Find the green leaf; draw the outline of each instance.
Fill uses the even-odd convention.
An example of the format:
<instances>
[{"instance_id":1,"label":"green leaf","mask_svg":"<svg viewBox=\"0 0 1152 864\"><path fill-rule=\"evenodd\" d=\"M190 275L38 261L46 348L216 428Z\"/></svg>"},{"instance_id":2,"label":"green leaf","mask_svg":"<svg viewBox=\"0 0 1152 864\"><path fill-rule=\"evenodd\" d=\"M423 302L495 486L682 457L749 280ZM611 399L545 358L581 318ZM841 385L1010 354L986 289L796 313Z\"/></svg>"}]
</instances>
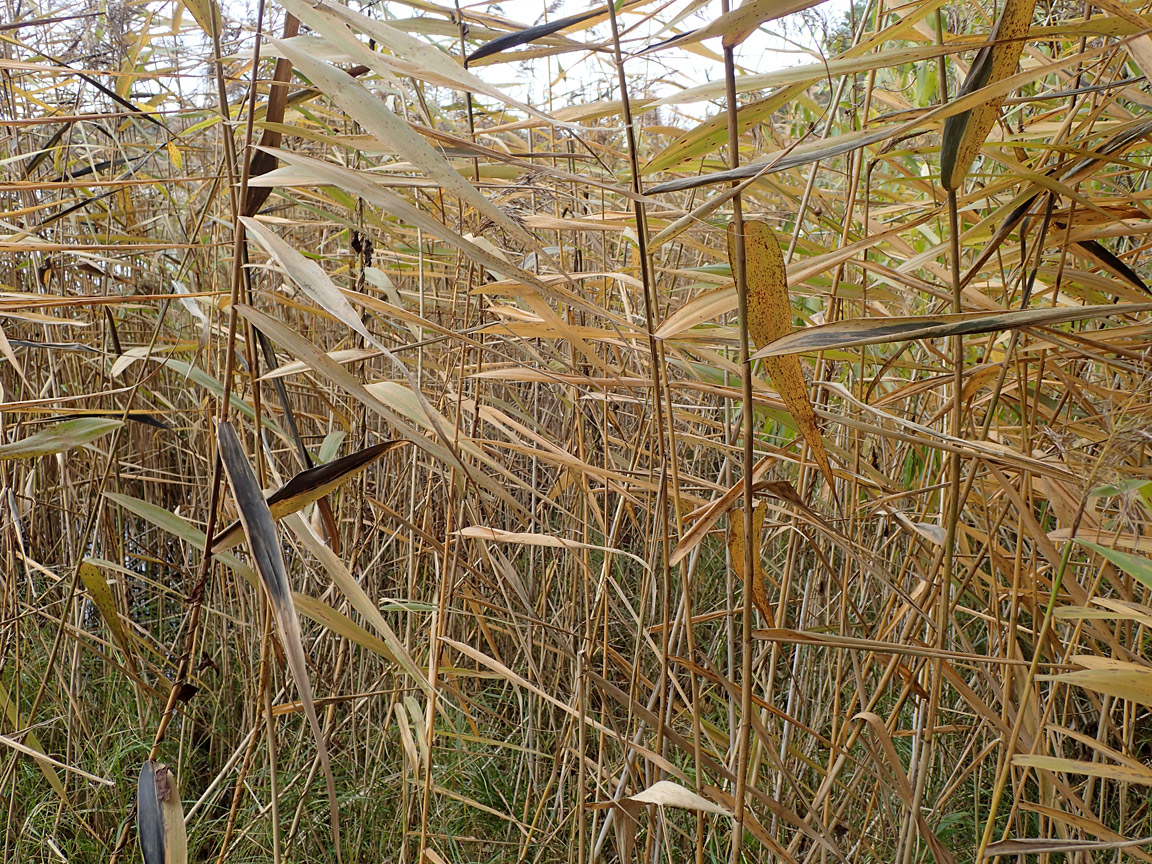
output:
<instances>
[{"instance_id":1,"label":"green leaf","mask_svg":"<svg viewBox=\"0 0 1152 864\"><path fill-rule=\"evenodd\" d=\"M1095 551L1115 566L1134 578L1146 587L1152 589L1152 560L1113 549L1108 548L1086 540L1076 539L1076 542Z\"/></svg>"},{"instance_id":2,"label":"green leaf","mask_svg":"<svg viewBox=\"0 0 1152 864\"><path fill-rule=\"evenodd\" d=\"M93 441L121 427L123 423L118 420L102 418L80 418L61 422L46 428L26 438L0 446L0 460L26 459L63 452Z\"/></svg>"}]
</instances>

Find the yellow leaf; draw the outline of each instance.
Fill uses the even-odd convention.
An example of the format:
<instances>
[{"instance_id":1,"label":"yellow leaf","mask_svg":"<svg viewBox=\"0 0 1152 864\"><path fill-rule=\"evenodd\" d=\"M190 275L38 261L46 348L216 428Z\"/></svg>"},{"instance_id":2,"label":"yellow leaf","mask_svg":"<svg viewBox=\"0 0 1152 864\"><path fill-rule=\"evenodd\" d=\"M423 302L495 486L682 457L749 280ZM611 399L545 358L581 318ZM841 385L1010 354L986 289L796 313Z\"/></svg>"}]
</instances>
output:
<instances>
[{"instance_id":1,"label":"yellow leaf","mask_svg":"<svg viewBox=\"0 0 1152 864\"><path fill-rule=\"evenodd\" d=\"M72 805L68 798L67 793L51 761L46 758L38 758L34 756L37 765L50 785L64 803L71 809ZM0 706L7 718L11 729L23 729L25 725L17 712L15 703L4 688L0 685ZM42 754L45 753L43 746L34 732L30 730L25 735L23 741L26 746Z\"/></svg>"},{"instance_id":2,"label":"yellow leaf","mask_svg":"<svg viewBox=\"0 0 1152 864\"><path fill-rule=\"evenodd\" d=\"M747 289L747 324L750 336L757 346L762 347L792 332L792 314L787 285L787 272L779 243L770 227L764 221L744 221L744 252ZM809 396L800 361L796 355L766 358L765 367L830 486L834 489L834 477ZM734 227L730 225L728 231L728 251L732 269L736 273Z\"/></svg>"},{"instance_id":3,"label":"yellow leaf","mask_svg":"<svg viewBox=\"0 0 1152 864\"><path fill-rule=\"evenodd\" d=\"M131 655L129 638L123 628L112 590L100 569L86 560L80 567L79 575L93 603L109 628L116 643L126 655Z\"/></svg>"},{"instance_id":4,"label":"yellow leaf","mask_svg":"<svg viewBox=\"0 0 1152 864\"><path fill-rule=\"evenodd\" d=\"M1092 668L1038 677L1044 680L1058 681L1146 705L1152 705L1152 669L1145 665L1102 658L1077 656L1072 661Z\"/></svg>"},{"instance_id":5,"label":"yellow leaf","mask_svg":"<svg viewBox=\"0 0 1152 864\"><path fill-rule=\"evenodd\" d=\"M267 497L267 504L273 520L279 520L328 495L390 451L408 443L404 440L386 442L368 447L340 459L299 472L290 481ZM215 536L210 548L214 554L232 547L243 540L244 532L239 519Z\"/></svg>"},{"instance_id":6,"label":"yellow leaf","mask_svg":"<svg viewBox=\"0 0 1152 864\"><path fill-rule=\"evenodd\" d=\"M183 0L183 4L191 13L203 31L211 37L214 33L216 28L214 23L219 21L219 12L214 0Z\"/></svg>"},{"instance_id":7,"label":"yellow leaf","mask_svg":"<svg viewBox=\"0 0 1152 864\"><path fill-rule=\"evenodd\" d=\"M1099 777L1143 785L1152 785L1152 771L1142 768L1103 762L1090 762L1038 754L1017 754L1012 759L1013 765L1033 767L1057 773L1074 774Z\"/></svg>"},{"instance_id":8,"label":"yellow leaf","mask_svg":"<svg viewBox=\"0 0 1152 864\"><path fill-rule=\"evenodd\" d=\"M988 43L979 53L958 95L962 97L1006 79L1015 73L1031 23L1036 0L1006 0L1003 11L989 37ZM998 117L1000 109L1006 97L1006 93L991 98L965 112L946 118L941 149L941 182L945 189L954 190L959 188Z\"/></svg>"}]
</instances>

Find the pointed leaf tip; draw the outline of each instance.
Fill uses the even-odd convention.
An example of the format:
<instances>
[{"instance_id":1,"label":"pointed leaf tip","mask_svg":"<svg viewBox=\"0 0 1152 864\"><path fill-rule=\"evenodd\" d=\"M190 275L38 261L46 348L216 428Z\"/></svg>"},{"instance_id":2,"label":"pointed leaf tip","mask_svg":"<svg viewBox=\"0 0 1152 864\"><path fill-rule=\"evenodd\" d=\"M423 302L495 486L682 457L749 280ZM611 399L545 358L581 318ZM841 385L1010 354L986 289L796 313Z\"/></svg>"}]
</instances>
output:
<instances>
[{"instance_id":1,"label":"pointed leaf tip","mask_svg":"<svg viewBox=\"0 0 1152 864\"><path fill-rule=\"evenodd\" d=\"M342 458L300 472L266 499L266 504L274 520L279 520L326 496L354 477L388 452L408 444L408 440L393 440L368 447ZM237 520L215 536L211 546L212 553L216 554L241 542L244 533L240 520Z\"/></svg>"},{"instance_id":2,"label":"pointed leaf tip","mask_svg":"<svg viewBox=\"0 0 1152 864\"><path fill-rule=\"evenodd\" d=\"M334 778L324 737L316 711L298 619L284 561L271 512L252 470L237 433L227 421L219 421L216 426L220 456L229 481L256 569L264 586L285 652L285 656L315 741L328 792L331 835L338 863L341 859L339 818Z\"/></svg>"},{"instance_id":3,"label":"pointed leaf tip","mask_svg":"<svg viewBox=\"0 0 1152 864\"><path fill-rule=\"evenodd\" d=\"M1015 74L1031 23L1037 0L1006 0L1001 15L989 36L988 44L979 52L957 96L962 97L999 82ZM968 111L948 117L945 122L941 147L941 184L948 190L957 190L962 184L997 119L1007 93L991 98Z\"/></svg>"}]
</instances>

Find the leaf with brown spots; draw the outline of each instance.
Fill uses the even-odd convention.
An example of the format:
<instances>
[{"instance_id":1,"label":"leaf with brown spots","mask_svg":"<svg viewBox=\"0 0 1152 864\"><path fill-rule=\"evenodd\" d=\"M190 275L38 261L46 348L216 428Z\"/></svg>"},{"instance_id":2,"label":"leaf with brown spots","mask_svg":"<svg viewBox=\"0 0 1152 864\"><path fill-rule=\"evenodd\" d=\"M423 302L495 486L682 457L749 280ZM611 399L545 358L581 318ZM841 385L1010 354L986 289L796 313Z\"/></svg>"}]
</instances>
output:
<instances>
[{"instance_id":1,"label":"leaf with brown spots","mask_svg":"<svg viewBox=\"0 0 1152 864\"><path fill-rule=\"evenodd\" d=\"M985 47L980 51L956 97L961 98L984 88L989 87L1015 74L1031 23L1037 0L1007 0ZM993 97L965 112L948 117L945 122L941 147L941 183L945 189L954 190L959 188L995 123L1007 93Z\"/></svg>"},{"instance_id":2,"label":"leaf with brown spots","mask_svg":"<svg viewBox=\"0 0 1152 864\"><path fill-rule=\"evenodd\" d=\"M747 289L748 331L758 349L793 332L792 313L788 293L786 268L778 240L770 227L764 221L744 221L744 248ZM834 474L817 423L799 359L795 356L765 358L765 366L772 382L778 391L829 484L834 491ZM734 227L730 223L728 231L728 255L735 273Z\"/></svg>"}]
</instances>

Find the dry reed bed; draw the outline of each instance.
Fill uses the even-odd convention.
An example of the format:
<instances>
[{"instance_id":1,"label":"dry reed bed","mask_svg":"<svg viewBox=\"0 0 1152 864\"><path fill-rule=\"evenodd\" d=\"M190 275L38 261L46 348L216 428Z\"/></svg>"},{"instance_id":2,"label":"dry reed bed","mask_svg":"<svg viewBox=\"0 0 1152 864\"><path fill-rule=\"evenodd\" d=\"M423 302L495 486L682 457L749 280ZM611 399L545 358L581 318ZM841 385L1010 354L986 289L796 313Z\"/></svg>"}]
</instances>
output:
<instances>
[{"instance_id":1,"label":"dry reed bed","mask_svg":"<svg viewBox=\"0 0 1152 864\"><path fill-rule=\"evenodd\" d=\"M629 194L629 151L614 77L603 102L528 114L482 90L464 106L454 19L437 6L390 4L398 32L436 36L422 47L294 2L287 7L335 45L344 76L287 43L298 72L281 121L265 113L272 63L261 63L256 124L247 127L251 63L228 57L213 78L210 41L190 18L205 5L108 8L58 22L59 9L22 10L4 32L2 228L4 443L54 429L58 437L5 455L0 650L5 860L130 859L135 778L150 751L176 771L193 860L334 860L316 750L245 552L202 571L204 529L235 517L226 487L213 517L215 427L229 374L230 416L267 488L302 470L291 427L320 462L395 437L411 440L329 497L340 540L325 557L323 518L280 523L320 717L334 765L346 860L708 860L855 861L972 860L978 851L1149 857L1135 841L1149 834L1147 605L1149 478L1145 169L1146 19L1137 7L1036 10L1000 125L954 196L955 229L939 179L943 61L951 100L991 25L977 7L947 11L941 49L930 4L868 6L828 63L739 82L739 110L726 115L723 82L689 98L717 100L716 121L697 130L653 124L645 82L628 79L646 195ZM652 193L654 183L720 171L775 152L782 160L739 193L742 218L766 220L786 251L794 326L912 316L1096 307L1053 322L950 334L828 347L799 354L835 479L834 495L765 367L753 365L755 500L768 502L758 552L764 593L744 634L743 548L725 543L742 514L746 460L740 324L724 232L733 208L723 183ZM552 55L603 74L581 45L616 46L604 14L477 64ZM267 176L247 177L244 144L272 131L295 157ZM232 267L244 189L273 189L247 236L247 269ZM498 16L465 10L469 50L516 27ZM692 791L686 810L627 800L664 779ZM637 12L666 20L671 11L642 3L621 17L626 52L649 42ZM373 618L340 586L343 567L371 598ZM270 338L276 362L262 355L252 322ZM731 123L740 137L739 159L726 148ZM237 123L219 123L221 95Z\"/></svg>"}]
</instances>

